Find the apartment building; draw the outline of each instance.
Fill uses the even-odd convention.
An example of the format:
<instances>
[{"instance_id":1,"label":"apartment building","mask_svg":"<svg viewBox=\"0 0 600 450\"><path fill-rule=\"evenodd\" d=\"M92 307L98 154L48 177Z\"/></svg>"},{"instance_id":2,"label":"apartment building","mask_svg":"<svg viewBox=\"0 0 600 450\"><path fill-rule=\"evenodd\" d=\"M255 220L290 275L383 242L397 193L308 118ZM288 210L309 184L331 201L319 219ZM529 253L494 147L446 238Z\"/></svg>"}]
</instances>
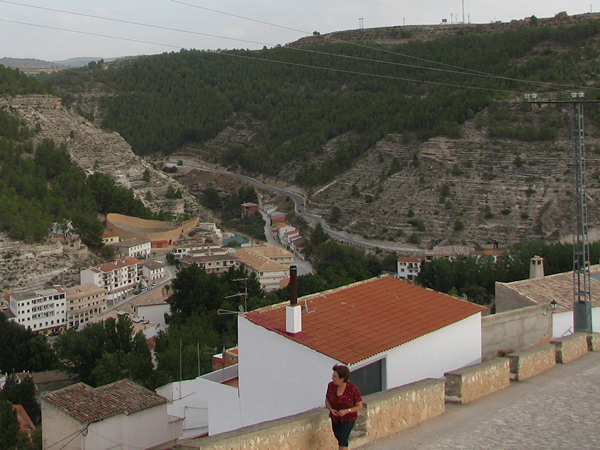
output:
<instances>
[{"instance_id":1,"label":"apartment building","mask_svg":"<svg viewBox=\"0 0 600 450\"><path fill-rule=\"evenodd\" d=\"M81 285L65 289L67 306L66 312L67 324L70 329L76 329L80 326L86 324L89 320L102 314L107 310L107 293L105 289L89 282L88 284Z\"/></svg>"},{"instance_id":2,"label":"apartment building","mask_svg":"<svg viewBox=\"0 0 600 450\"><path fill-rule=\"evenodd\" d=\"M64 331L67 325L66 316L66 293L59 285L52 288L30 292L9 294L9 306L11 311L14 316L14 321L31 330L45 334L56 332Z\"/></svg>"},{"instance_id":3,"label":"apartment building","mask_svg":"<svg viewBox=\"0 0 600 450\"><path fill-rule=\"evenodd\" d=\"M107 294L107 306L109 307L118 303L128 296L142 280L143 270L142 262L136 258L129 257L122 260L103 264L93 268L82 270L80 273L81 285L85 284L92 283L106 290Z\"/></svg>"}]
</instances>

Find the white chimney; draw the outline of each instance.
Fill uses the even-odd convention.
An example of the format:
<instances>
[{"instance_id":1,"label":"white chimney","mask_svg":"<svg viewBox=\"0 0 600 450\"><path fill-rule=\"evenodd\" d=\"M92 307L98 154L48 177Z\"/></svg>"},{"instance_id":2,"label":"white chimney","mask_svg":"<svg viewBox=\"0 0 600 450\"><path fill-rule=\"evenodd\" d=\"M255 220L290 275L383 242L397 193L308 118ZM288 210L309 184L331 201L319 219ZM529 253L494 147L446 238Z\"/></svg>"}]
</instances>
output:
<instances>
[{"instance_id":1,"label":"white chimney","mask_svg":"<svg viewBox=\"0 0 600 450\"><path fill-rule=\"evenodd\" d=\"M544 261L542 257L538 256L534 256L530 261L530 279L538 278L542 278L545 276L544 269Z\"/></svg>"},{"instance_id":2,"label":"white chimney","mask_svg":"<svg viewBox=\"0 0 600 450\"><path fill-rule=\"evenodd\" d=\"M297 302L297 266L290 266L290 296L291 300L289 305L286 306L286 332L291 333L297 333L302 331L302 307Z\"/></svg>"}]
</instances>

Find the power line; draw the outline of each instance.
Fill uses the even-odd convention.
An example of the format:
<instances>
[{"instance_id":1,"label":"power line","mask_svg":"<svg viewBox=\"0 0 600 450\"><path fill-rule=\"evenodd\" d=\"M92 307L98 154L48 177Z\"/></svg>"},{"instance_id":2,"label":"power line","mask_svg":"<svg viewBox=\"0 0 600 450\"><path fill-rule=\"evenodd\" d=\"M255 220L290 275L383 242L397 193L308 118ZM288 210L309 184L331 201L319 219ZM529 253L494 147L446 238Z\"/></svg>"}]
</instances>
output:
<instances>
[{"instance_id":1,"label":"power line","mask_svg":"<svg viewBox=\"0 0 600 450\"><path fill-rule=\"evenodd\" d=\"M310 32L276 24L268 22L250 18L238 15L204 7L188 3L183 2L176 0L170 0L171 2L176 3L187 6L212 12L233 17L253 22L267 25L292 31L296 31L305 34L310 34Z\"/></svg>"},{"instance_id":2,"label":"power line","mask_svg":"<svg viewBox=\"0 0 600 450\"><path fill-rule=\"evenodd\" d=\"M439 62L354 42L341 40L341 42L356 46L417 60L450 68L445 69L353 56L295 47L284 47L291 50L368 62L399 66L428 71L433 71L516 82L535 86L583 89L577 86L518 79L496 75ZM85 17L144 27L210 37L263 45L276 46L274 44L228 37L175 28L149 24L95 15L38 6L4 0L0 0L0 3L4 3L31 8ZM290 63L262 58L244 57L248 59L254 59L271 62L339 72L360 75L385 78L390 79L451 87L479 89L504 92L515 92L510 90L486 88L428 81L399 77L386 76L311 65L304 65L297 63ZM61 31L147 44L180 49L180 46L129 38L113 36L104 34L81 31L5 19L0 19L1 21ZM169 0L175 3L222 14L281 28L290 28L267 22L253 19L175 0ZM291 29L295 31L305 32L301 30Z\"/></svg>"}]
</instances>

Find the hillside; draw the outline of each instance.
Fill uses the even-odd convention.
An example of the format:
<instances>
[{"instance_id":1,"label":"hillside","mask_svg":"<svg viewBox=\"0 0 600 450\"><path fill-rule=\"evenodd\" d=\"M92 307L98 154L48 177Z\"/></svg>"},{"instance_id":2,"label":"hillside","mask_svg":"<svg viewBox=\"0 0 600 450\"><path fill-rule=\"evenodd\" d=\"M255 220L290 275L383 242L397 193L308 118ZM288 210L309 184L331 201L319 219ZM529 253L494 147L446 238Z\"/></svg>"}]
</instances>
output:
<instances>
[{"instance_id":1,"label":"hillside","mask_svg":"<svg viewBox=\"0 0 600 450\"><path fill-rule=\"evenodd\" d=\"M481 245L495 241L505 244L537 238L556 239L570 232L570 135L568 106L549 105L532 108L521 104L523 93L535 91L545 98L567 98L572 89L585 90L587 99L597 99L596 81L600 70L599 55L600 20L593 14L570 17L562 13L551 19L531 18L506 24L403 27L347 31L313 36L284 47L258 51L203 52L183 51L65 72L50 81L66 105L122 135L137 154L155 157L182 155L244 173L300 186L309 194L309 207L333 220L339 215L338 227L366 236L394 240L426 248L442 242ZM598 225L596 161L597 107L586 106L590 193L590 226Z\"/></svg>"}]
</instances>

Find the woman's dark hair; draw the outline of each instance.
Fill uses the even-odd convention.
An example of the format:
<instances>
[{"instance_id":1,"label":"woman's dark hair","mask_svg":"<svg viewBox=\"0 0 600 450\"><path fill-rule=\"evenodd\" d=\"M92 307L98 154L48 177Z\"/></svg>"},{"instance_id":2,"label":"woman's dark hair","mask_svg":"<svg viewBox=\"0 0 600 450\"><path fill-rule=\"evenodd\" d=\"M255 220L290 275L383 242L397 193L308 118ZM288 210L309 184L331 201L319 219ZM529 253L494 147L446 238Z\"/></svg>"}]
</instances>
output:
<instances>
[{"instance_id":1,"label":"woman's dark hair","mask_svg":"<svg viewBox=\"0 0 600 450\"><path fill-rule=\"evenodd\" d=\"M333 371L337 372L337 373L339 377L344 379L345 383L349 381L351 372L350 371L348 367L343 365L334 365L332 369Z\"/></svg>"}]
</instances>

